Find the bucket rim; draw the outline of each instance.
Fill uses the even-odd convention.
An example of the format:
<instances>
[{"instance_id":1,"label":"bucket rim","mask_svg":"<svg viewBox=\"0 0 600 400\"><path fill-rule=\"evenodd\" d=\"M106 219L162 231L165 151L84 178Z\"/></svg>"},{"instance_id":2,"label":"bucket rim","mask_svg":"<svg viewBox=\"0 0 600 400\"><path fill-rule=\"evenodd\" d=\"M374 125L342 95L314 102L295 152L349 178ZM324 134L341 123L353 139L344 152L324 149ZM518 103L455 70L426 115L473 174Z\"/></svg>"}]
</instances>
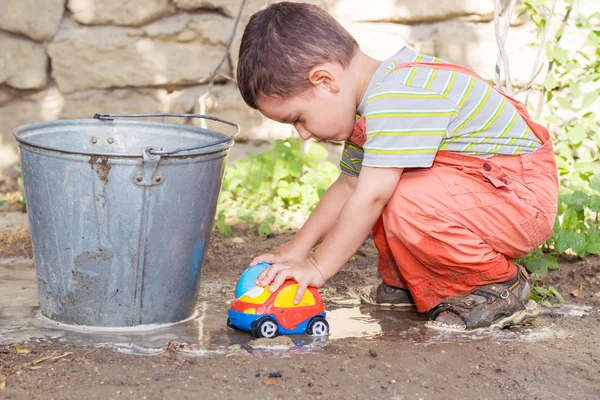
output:
<instances>
[{"instance_id":1,"label":"bucket rim","mask_svg":"<svg viewBox=\"0 0 600 400\"><path fill-rule=\"evenodd\" d=\"M183 151L176 154L169 154L161 156L168 157L179 158L209 154L217 153L228 150L233 146L235 137L227 135L221 132L210 130L187 124L181 124L155 121L137 120L102 120L90 118L80 119L66 119L38 122L22 125L13 129L13 135L19 145L26 145L34 148L63 153L77 155L103 156L110 157L135 158L143 157L143 152L135 153L123 153L73 150L35 143L24 136L28 133L45 128L55 128L63 126L69 126L101 124L107 125L117 124L135 126L149 125L156 127L179 129L184 129L199 134L209 133L219 135L224 139L228 137L229 140L211 145L195 150Z\"/></svg>"}]
</instances>

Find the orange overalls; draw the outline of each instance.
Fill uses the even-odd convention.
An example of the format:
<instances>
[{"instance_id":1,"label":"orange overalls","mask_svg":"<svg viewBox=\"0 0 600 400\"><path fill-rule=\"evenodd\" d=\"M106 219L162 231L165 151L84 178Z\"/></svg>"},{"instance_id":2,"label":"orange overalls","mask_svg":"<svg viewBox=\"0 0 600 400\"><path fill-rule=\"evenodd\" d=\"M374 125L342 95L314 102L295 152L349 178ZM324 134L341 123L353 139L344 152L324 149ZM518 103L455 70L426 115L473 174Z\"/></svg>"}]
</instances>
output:
<instances>
[{"instance_id":1,"label":"orange overalls","mask_svg":"<svg viewBox=\"0 0 600 400\"><path fill-rule=\"evenodd\" d=\"M482 285L510 280L517 272L513 260L532 252L553 235L553 226L557 211L558 179L552 144L547 130L531 120L525 106L517 100L503 94L515 108L543 145L533 153L509 156L501 155L486 159L439 150L431 168L405 169L396 190L373 229L374 242L379 252L378 272L387 285L409 289L416 303L418 311L427 311L439 304L446 297L467 294ZM410 62L397 65L395 69L422 66L466 73L482 80L476 73L462 66L443 63ZM366 140L365 121L362 117L357 123L350 139L361 147Z\"/></svg>"}]
</instances>

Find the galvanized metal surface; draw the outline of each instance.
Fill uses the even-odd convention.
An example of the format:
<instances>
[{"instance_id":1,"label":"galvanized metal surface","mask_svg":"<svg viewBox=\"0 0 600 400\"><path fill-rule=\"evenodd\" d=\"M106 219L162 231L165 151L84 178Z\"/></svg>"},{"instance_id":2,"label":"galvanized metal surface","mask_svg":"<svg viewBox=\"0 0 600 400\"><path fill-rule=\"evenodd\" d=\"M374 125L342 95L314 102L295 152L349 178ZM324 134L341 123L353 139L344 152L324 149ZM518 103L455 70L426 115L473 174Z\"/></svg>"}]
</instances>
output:
<instances>
[{"instance_id":1,"label":"galvanized metal surface","mask_svg":"<svg viewBox=\"0 0 600 400\"><path fill-rule=\"evenodd\" d=\"M47 122L29 125L14 130L20 149L23 180L33 243L42 313L51 319L70 324L111 327L177 322L191 316L195 307L204 252L209 239L227 155L234 139L223 141L226 135L186 125L130 120L115 120L107 121L90 119ZM168 149L211 143L220 142L216 145L168 156L150 154L149 148Z\"/></svg>"}]
</instances>

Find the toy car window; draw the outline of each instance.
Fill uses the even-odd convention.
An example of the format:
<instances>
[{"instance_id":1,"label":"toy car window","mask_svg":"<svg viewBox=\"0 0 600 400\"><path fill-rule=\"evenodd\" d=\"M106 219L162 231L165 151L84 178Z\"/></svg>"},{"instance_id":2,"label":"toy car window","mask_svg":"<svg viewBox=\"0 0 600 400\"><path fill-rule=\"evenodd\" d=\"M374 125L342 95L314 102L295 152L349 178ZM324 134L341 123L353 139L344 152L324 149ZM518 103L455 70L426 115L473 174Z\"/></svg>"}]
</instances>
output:
<instances>
[{"instance_id":1,"label":"toy car window","mask_svg":"<svg viewBox=\"0 0 600 400\"><path fill-rule=\"evenodd\" d=\"M246 296L247 296L251 298L255 298L259 296L264 293L264 288L259 286L254 286L254 287L250 289L243 294Z\"/></svg>"},{"instance_id":2,"label":"toy car window","mask_svg":"<svg viewBox=\"0 0 600 400\"><path fill-rule=\"evenodd\" d=\"M262 304L273 294L268 290L268 286L264 288L256 286L247 291L246 293L239 298L239 300L245 302L253 304Z\"/></svg>"},{"instance_id":3,"label":"toy car window","mask_svg":"<svg viewBox=\"0 0 600 400\"><path fill-rule=\"evenodd\" d=\"M312 306L316 304L315 298L309 290L306 290L299 304L295 305L293 302L296 292L298 285L296 284L292 284L281 289L277 295L274 302L274 306L277 308L288 308L299 307Z\"/></svg>"}]
</instances>

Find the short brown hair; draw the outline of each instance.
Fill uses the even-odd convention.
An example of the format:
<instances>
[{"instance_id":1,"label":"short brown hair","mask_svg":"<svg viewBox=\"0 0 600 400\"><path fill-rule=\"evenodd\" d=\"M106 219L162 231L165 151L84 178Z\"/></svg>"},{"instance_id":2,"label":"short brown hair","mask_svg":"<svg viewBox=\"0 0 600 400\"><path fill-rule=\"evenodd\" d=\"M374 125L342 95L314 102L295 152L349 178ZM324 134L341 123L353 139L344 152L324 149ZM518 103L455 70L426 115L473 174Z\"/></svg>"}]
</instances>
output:
<instances>
[{"instance_id":1,"label":"short brown hair","mask_svg":"<svg viewBox=\"0 0 600 400\"><path fill-rule=\"evenodd\" d=\"M347 66L358 48L356 40L331 16L318 6L302 3L280 2L272 5L266 9L254 14L246 27L242 38L237 69L237 80L243 100L251 107L257 109L257 100L260 95L282 97L293 96L309 88L308 74L311 68L321 63L334 62Z\"/></svg>"}]
</instances>

